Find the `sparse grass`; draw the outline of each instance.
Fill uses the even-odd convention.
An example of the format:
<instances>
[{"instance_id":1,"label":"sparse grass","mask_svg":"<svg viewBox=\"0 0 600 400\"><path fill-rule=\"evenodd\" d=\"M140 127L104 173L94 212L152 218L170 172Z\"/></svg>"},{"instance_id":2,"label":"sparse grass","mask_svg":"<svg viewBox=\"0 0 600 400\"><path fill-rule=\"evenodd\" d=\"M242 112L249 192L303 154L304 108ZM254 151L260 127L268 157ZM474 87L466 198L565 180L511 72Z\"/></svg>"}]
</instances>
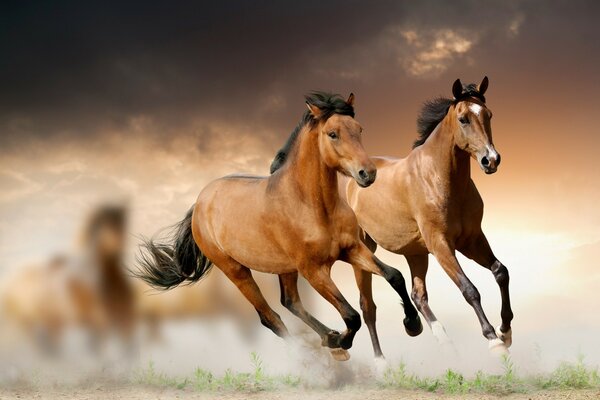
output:
<instances>
[{"instance_id":1,"label":"sparse grass","mask_svg":"<svg viewBox=\"0 0 600 400\"><path fill-rule=\"evenodd\" d=\"M536 386L542 389L585 389L600 388L600 376L597 368L591 368L585 365L583 355L579 355L575 363L562 362L549 376L539 376L535 378Z\"/></svg>"},{"instance_id":2,"label":"sparse grass","mask_svg":"<svg viewBox=\"0 0 600 400\"><path fill-rule=\"evenodd\" d=\"M449 368L443 376L436 378L423 378L406 372L406 366L402 363L396 368L390 369L385 373L383 379L378 382L381 387L390 388L417 389L450 394L473 393L483 393L503 395L514 393L525 393L539 390L582 389L600 389L600 375L597 368L588 367L583 361L583 357L579 356L575 363L563 362L550 374L526 376L519 376L510 357L502 358L503 373L497 375L487 374L481 371L477 372L472 378L466 378L460 373Z\"/></svg>"},{"instance_id":3,"label":"sparse grass","mask_svg":"<svg viewBox=\"0 0 600 400\"><path fill-rule=\"evenodd\" d=\"M137 383L143 384L151 386L164 387L171 387L179 389L182 389L188 385L188 379L181 379L170 377L163 373L160 373L155 370L154 363L150 361L147 368L145 368L137 372L134 377L134 381Z\"/></svg>"},{"instance_id":4,"label":"sparse grass","mask_svg":"<svg viewBox=\"0 0 600 400\"><path fill-rule=\"evenodd\" d=\"M585 389L600 389L600 375L597 368L588 367L581 356L574 362L563 362L555 370L548 374L528 375L520 376L510 357L502 358L503 373L499 374L488 374L481 371L470 377L466 377L459 372L449 369L440 377L421 377L408 372L405 363L400 363L396 368L389 368L380 380L374 381L377 387L389 389L420 390L431 392L452 394L475 393L503 395L514 393L525 393L544 390ZM175 378L156 371L152 362L135 376L135 381L141 384L160 387L170 387L180 389L186 388L201 392L228 391L258 392L297 387L301 385L311 386L308 382L303 382L301 378L291 375L270 375L266 373L263 362L256 352L249 355L253 366L252 372L235 372L228 368L222 376L216 376L209 371L199 368L195 370L193 376L185 378Z\"/></svg>"},{"instance_id":5,"label":"sparse grass","mask_svg":"<svg viewBox=\"0 0 600 400\"><path fill-rule=\"evenodd\" d=\"M149 363L148 367L141 370L135 376L136 383L152 386L163 387L171 387L179 389L190 388L200 392L213 391L236 391L255 392L269 390L273 390L286 387L289 388L297 387L301 382L299 378L289 375L278 375L272 376L265 373L264 367L261 358L254 352L249 355L253 366L253 372L236 372L228 368L221 377L214 376L211 372L201 368L197 368L194 372L193 376L189 378L180 379L169 377L166 374L157 372L152 362Z\"/></svg>"}]
</instances>

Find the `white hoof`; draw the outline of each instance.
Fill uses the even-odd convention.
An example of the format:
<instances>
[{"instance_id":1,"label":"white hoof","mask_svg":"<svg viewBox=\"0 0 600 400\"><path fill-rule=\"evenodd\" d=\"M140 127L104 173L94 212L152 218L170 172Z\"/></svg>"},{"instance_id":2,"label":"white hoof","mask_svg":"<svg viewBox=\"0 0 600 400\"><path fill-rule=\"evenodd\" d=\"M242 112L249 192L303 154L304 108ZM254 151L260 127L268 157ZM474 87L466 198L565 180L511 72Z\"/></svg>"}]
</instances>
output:
<instances>
[{"instance_id":1,"label":"white hoof","mask_svg":"<svg viewBox=\"0 0 600 400\"><path fill-rule=\"evenodd\" d=\"M389 369L389 365L387 361L384 357L376 357L374 360L374 366L375 374L377 378L382 378L385 374L385 372Z\"/></svg>"},{"instance_id":2,"label":"white hoof","mask_svg":"<svg viewBox=\"0 0 600 400\"><path fill-rule=\"evenodd\" d=\"M330 352L333 358L337 361L346 361L350 359L350 354L347 350L340 348L336 348L334 349L330 349Z\"/></svg>"},{"instance_id":3,"label":"white hoof","mask_svg":"<svg viewBox=\"0 0 600 400\"><path fill-rule=\"evenodd\" d=\"M510 329L506 332L501 332L500 327L501 326L498 326L495 331L499 339L503 341L503 342L507 348L511 346L512 344L512 329Z\"/></svg>"},{"instance_id":4,"label":"white hoof","mask_svg":"<svg viewBox=\"0 0 600 400\"><path fill-rule=\"evenodd\" d=\"M500 356L509 355L509 351L507 347L501 339L493 339L489 341L489 349L492 354L496 356Z\"/></svg>"},{"instance_id":5,"label":"white hoof","mask_svg":"<svg viewBox=\"0 0 600 400\"><path fill-rule=\"evenodd\" d=\"M437 340L440 345L452 345L452 341L447 334L443 325L438 321L435 321L431 323L431 330L433 335Z\"/></svg>"}]
</instances>

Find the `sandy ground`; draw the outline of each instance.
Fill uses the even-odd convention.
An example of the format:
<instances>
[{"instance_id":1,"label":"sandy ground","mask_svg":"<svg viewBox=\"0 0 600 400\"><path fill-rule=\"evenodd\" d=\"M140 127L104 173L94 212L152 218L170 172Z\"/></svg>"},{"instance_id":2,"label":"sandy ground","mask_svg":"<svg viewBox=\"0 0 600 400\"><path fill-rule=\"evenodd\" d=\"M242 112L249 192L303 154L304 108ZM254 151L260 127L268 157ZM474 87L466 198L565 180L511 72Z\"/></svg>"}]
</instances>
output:
<instances>
[{"instance_id":1,"label":"sandy ground","mask_svg":"<svg viewBox=\"0 0 600 400\"><path fill-rule=\"evenodd\" d=\"M249 393L241 392L201 393L185 390L148 388L143 386L123 386L110 388L102 387L79 389L59 389L55 388L42 390L36 389L0 389L0 399L4 400L21 399L43 399L56 400L81 399L85 400L108 399L148 400L153 399L170 400L201 399L250 400L254 399L277 400L374 400L407 399L421 400L436 399L481 399L534 400L569 399L573 400L594 399L600 399L600 390L571 390L517 394L501 396L477 394L457 395L449 395L416 391L396 390L362 390L354 388L350 389L322 391L312 390L301 390Z\"/></svg>"}]
</instances>

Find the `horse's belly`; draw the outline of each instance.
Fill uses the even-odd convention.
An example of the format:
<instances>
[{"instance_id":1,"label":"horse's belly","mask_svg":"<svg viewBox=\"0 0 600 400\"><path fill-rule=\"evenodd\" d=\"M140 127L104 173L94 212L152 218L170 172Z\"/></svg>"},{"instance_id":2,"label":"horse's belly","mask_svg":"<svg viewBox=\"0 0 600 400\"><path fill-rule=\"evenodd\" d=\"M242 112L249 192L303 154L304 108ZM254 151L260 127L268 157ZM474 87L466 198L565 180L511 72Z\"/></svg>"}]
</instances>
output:
<instances>
[{"instance_id":1,"label":"horse's belly","mask_svg":"<svg viewBox=\"0 0 600 400\"><path fill-rule=\"evenodd\" d=\"M400 218L389 218L389 219L378 221L361 221L361 226L378 245L389 251L399 254L419 254L428 251L416 222Z\"/></svg>"},{"instance_id":2,"label":"horse's belly","mask_svg":"<svg viewBox=\"0 0 600 400\"><path fill-rule=\"evenodd\" d=\"M249 268L260 272L281 274L280 273L294 272L297 267L286 255L274 249L264 248L255 252L243 247L243 243L239 245L228 246L228 254L239 263Z\"/></svg>"},{"instance_id":3,"label":"horse's belly","mask_svg":"<svg viewBox=\"0 0 600 400\"><path fill-rule=\"evenodd\" d=\"M427 247L417 227L415 225L415 230L411 231L407 230L401 230L392 232L384 237L379 242L375 239L377 243L387 250L399 254L420 254L427 251Z\"/></svg>"}]
</instances>

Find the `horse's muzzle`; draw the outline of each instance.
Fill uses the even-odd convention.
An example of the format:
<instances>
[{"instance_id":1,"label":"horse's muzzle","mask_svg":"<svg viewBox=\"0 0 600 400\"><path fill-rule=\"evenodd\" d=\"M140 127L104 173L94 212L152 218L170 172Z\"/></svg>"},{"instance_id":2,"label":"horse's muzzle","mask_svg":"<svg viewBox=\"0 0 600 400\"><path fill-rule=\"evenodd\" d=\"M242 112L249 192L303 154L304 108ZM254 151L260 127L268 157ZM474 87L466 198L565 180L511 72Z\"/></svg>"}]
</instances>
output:
<instances>
[{"instance_id":1,"label":"horse's muzzle","mask_svg":"<svg viewBox=\"0 0 600 400\"><path fill-rule=\"evenodd\" d=\"M358 185L364 188L368 187L369 186L375 181L377 173L377 171L374 167L373 169L363 169L359 170L355 179Z\"/></svg>"},{"instance_id":2,"label":"horse's muzzle","mask_svg":"<svg viewBox=\"0 0 600 400\"><path fill-rule=\"evenodd\" d=\"M496 172L499 165L501 161L501 157L499 153L494 151L487 154L487 155L482 157L480 161L480 165L483 170L486 174L492 174Z\"/></svg>"}]
</instances>

